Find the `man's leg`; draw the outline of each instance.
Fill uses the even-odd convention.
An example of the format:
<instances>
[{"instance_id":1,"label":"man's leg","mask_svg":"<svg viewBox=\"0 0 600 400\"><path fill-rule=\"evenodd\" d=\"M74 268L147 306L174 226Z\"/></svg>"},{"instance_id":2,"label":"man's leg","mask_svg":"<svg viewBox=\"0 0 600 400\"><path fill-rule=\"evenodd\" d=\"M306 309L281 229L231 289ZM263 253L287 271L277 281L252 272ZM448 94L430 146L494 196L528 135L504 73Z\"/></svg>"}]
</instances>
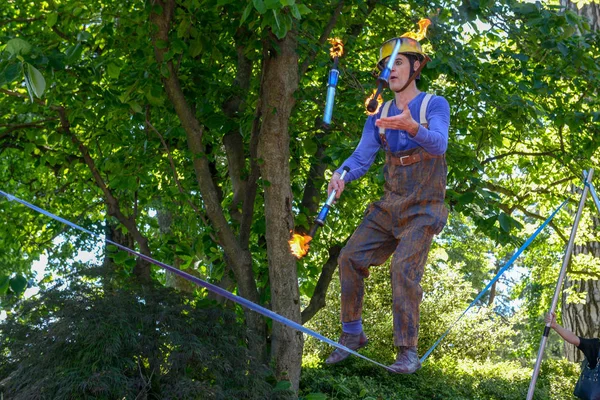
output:
<instances>
[{"instance_id":1,"label":"man's leg","mask_svg":"<svg viewBox=\"0 0 600 400\"><path fill-rule=\"evenodd\" d=\"M343 332L339 342L354 350L365 346L368 340L362 331L362 323L361 318L364 293L364 280L369 274L369 267L373 265L380 265L386 261L395 249L397 241L391 234L389 228L391 220L388 213L377 206L372 205L370 211L354 233L342 251L338 259L341 287L341 316ZM349 353L336 349L325 362L331 364L336 363L348 357Z\"/></svg>"},{"instance_id":2,"label":"man's leg","mask_svg":"<svg viewBox=\"0 0 600 400\"><path fill-rule=\"evenodd\" d=\"M394 343L399 349L396 363L390 367L400 373L411 373L421 367L416 349L418 340L419 320L419 309L423 293L420 283L431 244L433 235L427 227L418 227L407 230L403 235L394 253L391 269L393 296Z\"/></svg>"}]
</instances>

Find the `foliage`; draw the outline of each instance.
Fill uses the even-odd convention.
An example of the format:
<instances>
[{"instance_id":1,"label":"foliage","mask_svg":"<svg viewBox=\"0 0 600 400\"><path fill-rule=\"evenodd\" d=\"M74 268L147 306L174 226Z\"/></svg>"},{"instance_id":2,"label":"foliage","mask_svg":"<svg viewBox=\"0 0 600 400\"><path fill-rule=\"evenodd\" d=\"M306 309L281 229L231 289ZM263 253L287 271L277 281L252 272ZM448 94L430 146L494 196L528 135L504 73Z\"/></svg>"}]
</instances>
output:
<instances>
[{"instance_id":1,"label":"foliage","mask_svg":"<svg viewBox=\"0 0 600 400\"><path fill-rule=\"evenodd\" d=\"M235 290L235 283L251 282L250 295L268 307L290 296L270 274L280 270L296 286L293 262L273 262L274 248L286 249L285 233L269 244L266 226L269 207L285 210L278 223L296 214L295 225L308 229L322 196L302 197L310 185L322 194L326 178L356 147L364 119L363 100L373 87L372 72L380 42L413 29L419 17L431 16L433 23L424 46L434 59L423 72L421 88L447 97L452 110L447 201L453 215L470 217L468 227L449 225L457 243L442 242L449 266L432 259L423 309L422 347L434 341L515 245L521 243L531 226L548 215L579 179L582 170L598 163L598 97L594 91L600 84L598 33L589 32L589 24L570 11L552 5L504 0L407 2L379 1L283 1L177 0L163 38L153 16L160 15L168 1L62 0L38 2L12 0L0 10L0 187L100 234L114 227L128 245ZM74 253L93 244L85 235L55 246L65 227L3 200L0 204L0 295L3 309L10 309L23 292L25 282L44 287L49 280L35 276L30 266L45 251L54 277L67 274ZM344 242L362 217L362 209L382 193L381 157L370 174L350 184L312 245L310 256L298 263L299 288L305 305L312 295L329 249ZM264 146L289 151L289 166L278 171L290 184L273 186L259 171L274 161L255 154L263 122L277 113L261 109L267 91L278 86L263 79L268 62L276 59L285 38L293 38L300 66L290 74L298 77L298 87L287 101L292 113L279 122L278 136L283 142ZM540 316L548 302L555 262L563 244L555 235L548 235L521 264L533 272L514 296L525 299L527 318L522 324L523 345L533 347ZM465 323L472 328L472 336L450 337L452 345L478 358L501 354L510 334L501 329L493 346L484 346L489 321L511 313L496 309L473 313ZM320 128L327 72L331 67L325 37L340 36L346 45L332 126L328 132ZM373 351L391 357L390 320L384 311L389 291L372 291L369 321L378 322L371 335L389 345ZM111 254L119 276L136 277L137 262L122 253ZM188 118L181 118L181 102L173 101L169 79L176 78L188 108ZM265 202L268 187L280 191L283 205ZM168 231L161 230L156 210L173 215ZM334 318L322 318L313 325L332 335ZM554 225L559 235L571 225L570 217L561 214ZM164 283L163 274L152 270L154 282ZM202 152L189 144L199 138ZM227 140L238 139L235 153ZM331 306L321 313L337 313ZM468 351L469 340L478 345Z\"/></svg>"},{"instance_id":2,"label":"foliage","mask_svg":"<svg viewBox=\"0 0 600 400\"><path fill-rule=\"evenodd\" d=\"M41 292L39 297L25 300L18 311L1 324L0 391L6 398L21 399L46 398L61 399L84 398L134 398L223 399L227 398L256 399L268 398L273 390L271 372L250 356L245 345L245 334L234 313L206 302L202 302L170 289L134 290L122 288L104 289L98 286L98 269L74 277L62 287Z\"/></svg>"},{"instance_id":3,"label":"foliage","mask_svg":"<svg viewBox=\"0 0 600 400\"><path fill-rule=\"evenodd\" d=\"M301 399L359 399L363 400L384 399L407 400L443 399L462 400L516 400L526 397L532 370L513 362L476 362L466 359L445 356L440 358L429 360L423 368L410 376L395 375L357 359L352 359L341 365L319 368L305 368L301 385ZM561 400L571 398L573 389L579 373L577 365L564 361L548 361L543 364L533 399Z\"/></svg>"}]
</instances>

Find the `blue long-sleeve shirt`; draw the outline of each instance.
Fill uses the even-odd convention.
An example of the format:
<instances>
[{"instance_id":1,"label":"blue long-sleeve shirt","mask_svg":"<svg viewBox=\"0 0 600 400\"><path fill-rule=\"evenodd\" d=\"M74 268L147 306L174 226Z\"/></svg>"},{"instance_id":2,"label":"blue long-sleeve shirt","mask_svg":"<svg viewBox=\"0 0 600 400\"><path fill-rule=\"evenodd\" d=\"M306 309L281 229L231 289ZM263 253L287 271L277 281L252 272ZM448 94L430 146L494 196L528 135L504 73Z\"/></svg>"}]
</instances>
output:
<instances>
[{"instance_id":1,"label":"blue long-sleeve shirt","mask_svg":"<svg viewBox=\"0 0 600 400\"><path fill-rule=\"evenodd\" d=\"M420 146L427 152L433 155L440 155L445 153L448 145L448 134L450 118L449 104L445 98L433 95L427 106L426 117L428 128L420 125L417 134L413 137L407 132L402 130L386 129L386 136L387 142L392 152L407 150ZM379 134L379 128L375 125L375 121L380 118L383 107L381 107L377 114L368 117L364 126L360 142L353 153L340 167L336 172L341 173L346 165L350 169L343 181L348 182L360 178L367 172L374 160L378 150L383 149ZM420 93L408 105L412 116L418 123L421 105L426 93ZM388 117L399 115L400 111L393 100L388 112Z\"/></svg>"}]
</instances>

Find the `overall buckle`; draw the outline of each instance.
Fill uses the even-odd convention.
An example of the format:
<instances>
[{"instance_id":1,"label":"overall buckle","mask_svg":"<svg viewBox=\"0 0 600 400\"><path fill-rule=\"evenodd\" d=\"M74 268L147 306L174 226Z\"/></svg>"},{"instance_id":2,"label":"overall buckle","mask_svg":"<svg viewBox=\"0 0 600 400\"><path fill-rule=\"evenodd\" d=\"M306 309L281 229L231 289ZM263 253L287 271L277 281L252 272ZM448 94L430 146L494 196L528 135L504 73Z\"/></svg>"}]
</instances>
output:
<instances>
[{"instance_id":1,"label":"overall buckle","mask_svg":"<svg viewBox=\"0 0 600 400\"><path fill-rule=\"evenodd\" d=\"M406 155L408 156L403 156L399 158L399 162L401 166L406 166L411 164L405 164L404 160L410 158L410 156Z\"/></svg>"}]
</instances>

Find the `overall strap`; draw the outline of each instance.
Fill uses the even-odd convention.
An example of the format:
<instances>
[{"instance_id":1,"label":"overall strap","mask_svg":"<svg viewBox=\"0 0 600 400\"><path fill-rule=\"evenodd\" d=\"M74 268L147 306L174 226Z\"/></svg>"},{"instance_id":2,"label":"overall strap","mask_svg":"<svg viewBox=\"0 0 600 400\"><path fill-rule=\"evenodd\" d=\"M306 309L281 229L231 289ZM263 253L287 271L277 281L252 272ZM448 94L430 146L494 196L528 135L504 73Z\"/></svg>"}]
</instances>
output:
<instances>
[{"instance_id":1,"label":"overall strap","mask_svg":"<svg viewBox=\"0 0 600 400\"><path fill-rule=\"evenodd\" d=\"M419 122L423 127L428 128L428 123L426 118L426 114L427 108L429 102L433 96L432 94L428 93L427 93L423 99L420 109L420 117Z\"/></svg>"},{"instance_id":2,"label":"overall strap","mask_svg":"<svg viewBox=\"0 0 600 400\"><path fill-rule=\"evenodd\" d=\"M382 144L384 150L390 151L390 149L386 139L385 132L385 128L381 127L379 127L379 133ZM381 114L380 118L386 118L388 115L390 107L393 101L394 100L388 100L388 101L384 103Z\"/></svg>"}]
</instances>

